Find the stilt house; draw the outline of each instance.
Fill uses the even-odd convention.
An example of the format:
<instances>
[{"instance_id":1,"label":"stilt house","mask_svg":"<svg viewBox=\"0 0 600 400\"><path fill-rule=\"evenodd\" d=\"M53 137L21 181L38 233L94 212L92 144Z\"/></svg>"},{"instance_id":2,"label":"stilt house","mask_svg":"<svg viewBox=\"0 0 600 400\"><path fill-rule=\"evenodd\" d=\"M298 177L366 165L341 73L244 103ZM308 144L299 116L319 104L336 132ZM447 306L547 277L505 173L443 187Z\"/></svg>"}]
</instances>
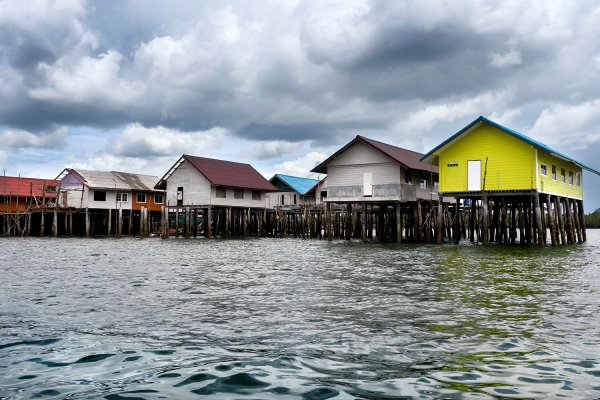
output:
<instances>
[{"instance_id":1,"label":"stilt house","mask_svg":"<svg viewBox=\"0 0 600 400\"><path fill-rule=\"evenodd\" d=\"M327 174L327 197L323 199L325 204L342 204L351 209L353 205L360 205L362 209L361 214L367 216L367 221L363 223L363 239L372 232L371 216L376 213L380 222L377 226L379 238L386 237L390 240L401 241L403 229L403 218L408 225L405 234L413 240L422 241L430 236L429 228L424 222L434 203L440 200L437 192L438 178L437 167L418 161L422 154L360 136L358 136L312 170L314 173Z\"/></svg>"},{"instance_id":2,"label":"stilt house","mask_svg":"<svg viewBox=\"0 0 600 400\"><path fill-rule=\"evenodd\" d=\"M520 242L538 241L543 247L546 235L546 220L551 232L552 243L580 241L585 241L585 227L583 205L583 170L600 175L597 171L535 140L483 117L480 117L421 157L422 161L439 167L440 181L439 188L440 194L461 199L470 199L472 206L478 201L485 215L482 222L485 227L482 240L486 243L488 239L514 242L516 237L515 214L519 213L519 224L528 223L537 234L530 233L529 229L521 227ZM488 207L493 207L493 218L488 222ZM543 217L544 206L549 218ZM489 225L494 232L487 234Z\"/></svg>"},{"instance_id":3,"label":"stilt house","mask_svg":"<svg viewBox=\"0 0 600 400\"><path fill-rule=\"evenodd\" d=\"M227 236L238 234L246 236L248 229L258 232L262 227L262 222L266 217L266 193L278 190L249 164L186 155L182 156L155 185L156 189L165 190L167 211L174 211L177 215L176 220L179 225L179 212L185 213L185 221L202 221L203 227L193 226L186 222L183 228L185 235L190 236L192 229L195 234L202 228L207 237L216 234Z\"/></svg>"},{"instance_id":4,"label":"stilt house","mask_svg":"<svg viewBox=\"0 0 600 400\"><path fill-rule=\"evenodd\" d=\"M80 230L85 226L86 235L103 234L121 234L124 224L127 233L131 235L139 233L143 235L157 229L160 222L160 212L164 202L164 192L153 188L159 179L154 176L113 171L98 171L67 168L59 174L61 190L61 196L64 200L62 206L67 210L75 212L76 226ZM77 218L84 212L84 223Z\"/></svg>"},{"instance_id":5,"label":"stilt house","mask_svg":"<svg viewBox=\"0 0 600 400\"><path fill-rule=\"evenodd\" d=\"M310 193L308 192L319 183L319 180L292 176L280 174L275 174L269 181L277 188L277 192L266 192L267 208L273 208L278 206L290 208L315 205L316 203L314 192Z\"/></svg>"},{"instance_id":6,"label":"stilt house","mask_svg":"<svg viewBox=\"0 0 600 400\"><path fill-rule=\"evenodd\" d=\"M45 219L44 211L48 210L52 210L56 208L56 193L58 181L49 179L4 176L0 178L0 214L2 217L2 233L4 236L11 235L30 235L33 227L34 234L44 233ZM41 231L36 227L40 227Z\"/></svg>"}]
</instances>

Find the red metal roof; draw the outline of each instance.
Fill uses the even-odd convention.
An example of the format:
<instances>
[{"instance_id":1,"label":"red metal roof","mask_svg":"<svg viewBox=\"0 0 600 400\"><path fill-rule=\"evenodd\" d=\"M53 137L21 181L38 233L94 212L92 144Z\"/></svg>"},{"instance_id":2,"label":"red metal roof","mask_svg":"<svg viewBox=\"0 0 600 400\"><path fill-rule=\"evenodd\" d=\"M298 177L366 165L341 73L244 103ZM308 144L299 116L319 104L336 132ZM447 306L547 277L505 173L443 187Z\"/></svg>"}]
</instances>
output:
<instances>
[{"instance_id":1,"label":"red metal roof","mask_svg":"<svg viewBox=\"0 0 600 400\"><path fill-rule=\"evenodd\" d=\"M43 196L44 183L46 188L57 185L59 181L50 179L29 178L19 177L0 176L0 196L13 196L26 197L31 196L31 193L39 198ZM53 198L55 195L54 189L50 192L46 192L46 197Z\"/></svg>"},{"instance_id":2,"label":"red metal roof","mask_svg":"<svg viewBox=\"0 0 600 400\"><path fill-rule=\"evenodd\" d=\"M182 156L189 162L214 186L223 186L263 190L274 191L278 190L274 186L249 164L240 163L215 159L186 155Z\"/></svg>"},{"instance_id":3,"label":"red metal roof","mask_svg":"<svg viewBox=\"0 0 600 400\"><path fill-rule=\"evenodd\" d=\"M314 168L311 172L322 173L326 173L328 163L357 142L360 141L372 147L381 152L405 168L410 169L438 173L438 167L418 161L423 154L381 142L358 135L351 141L323 162Z\"/></svg>"}]
</instances>

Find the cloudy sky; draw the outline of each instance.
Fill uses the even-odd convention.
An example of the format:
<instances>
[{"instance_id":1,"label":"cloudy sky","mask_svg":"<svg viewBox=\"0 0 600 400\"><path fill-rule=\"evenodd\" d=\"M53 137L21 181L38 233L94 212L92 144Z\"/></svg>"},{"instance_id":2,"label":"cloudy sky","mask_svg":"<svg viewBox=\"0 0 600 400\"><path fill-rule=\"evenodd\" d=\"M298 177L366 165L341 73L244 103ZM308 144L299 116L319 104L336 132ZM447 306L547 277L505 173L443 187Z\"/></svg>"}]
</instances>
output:
<instances>
[{"instance_id":1,"label":"cloudy sky","mask_svg":"<svg viewBox=\"0 0 600 400\"><path fill-rule=\"evenodd\" d=\"M532 137L596 169L600 168L600 4L596 1L491 1L371 1L357 0L259 1L166 1L0 0L0 166L7 174L53 178L65 167L128 171L162 176L182 153L250 163L268 178L275 172L307 176L311 168L358 134L424 153L481 115ZM600 207L600 176L584 173L586 212Z\"/></svg>"}]
</instances>

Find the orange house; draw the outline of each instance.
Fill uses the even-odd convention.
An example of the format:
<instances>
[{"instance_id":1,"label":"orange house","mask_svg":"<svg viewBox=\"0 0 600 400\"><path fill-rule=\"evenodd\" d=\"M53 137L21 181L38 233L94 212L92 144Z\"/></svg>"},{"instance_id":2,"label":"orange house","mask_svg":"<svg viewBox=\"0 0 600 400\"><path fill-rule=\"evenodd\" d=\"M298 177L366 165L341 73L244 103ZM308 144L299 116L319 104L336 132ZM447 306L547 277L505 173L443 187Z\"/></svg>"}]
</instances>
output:
<instances>
[{"instance_id":1,"label":"orange house","mask_svg":"<svg viewBox=\"0 0 600 400\"><path fill-rule=\"evenodd\" d=\"M53 207L56 196L56 192L57 180L19 177L12 177L4 176L0 178L0 213L6 214L15 213L20 213L38 210L49 207Z\"/></svg>"}]
</instances>

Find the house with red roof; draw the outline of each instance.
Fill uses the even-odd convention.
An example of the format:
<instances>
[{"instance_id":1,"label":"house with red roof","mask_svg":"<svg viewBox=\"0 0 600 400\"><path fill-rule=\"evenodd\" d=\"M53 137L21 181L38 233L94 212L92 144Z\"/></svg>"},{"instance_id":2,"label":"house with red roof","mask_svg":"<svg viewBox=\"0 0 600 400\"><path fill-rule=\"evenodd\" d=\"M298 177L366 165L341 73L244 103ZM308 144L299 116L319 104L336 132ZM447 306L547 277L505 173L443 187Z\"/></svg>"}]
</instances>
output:
<instances>
[{"instance_id":1,"label":"house with red roof","mask_svg":"<svg viewBox=\"0 0 600 400\"><path fill-rule=\"evenodd\" d=\"M55 208L56 192L58 181L50 179L45 179L21 177L2 176L0 179L0 212L2 224L1 235L17 234L15 235L29 234L32 224L33 215L36 214L36 219L35 226L39 226L39 219L43 219L43 211L47 209L51 210Z\"/></svg>"},{"instance_id":2,"label":"house with red roof","mask_svg":"<svg viewBox=\"0 0 600 400\"><path fill-rule=\"evenodd\" d=\"M327 159L314 168L312 172L323 174L327 174L327 202L334 203L358 203L400 202L437 199L438 175L438 167L418 161L422 154L364 137L359 135Z\"/></svg>"},{"instance_id":3,"label":"house with red roof","mask_svg":"<svg viewBox=\"0 0 600 400\"><path fill-rule=\"evenodd\" d=\"M351 214L348 218L355 218L358 212L360 221L355 225L353 221L345 230L350 232L347 237L360 237L360 235L354 236L355 227L362 225L362 237L364 241L373 232L367 225L376 227L378 237L383 240L401 241L403 233L413 240L420 241L430 237L429 226L425 224L428 214L434 211L434 203L439 203L438 186L438 167L418 161L422 153L416 152L367 138L359 135L313 169L312 173L327 174L327 181L326 197L322 198L325 204L343 205L344 212Z\"/></svg>"},{"instance_id":4,"label":"house with red roof","mask_svg":"<svg viewBox=\"0 0 600 400\"><path fill-rule=\"evenodd\" d=\"M255 208L266 208L265 192L278 190L274 186L249 164L228 161L188 155L183 154L180 158L156 184L155 189L166 191L166 205L187 207L206 206Z\"/></svg>"}]
</instances>

